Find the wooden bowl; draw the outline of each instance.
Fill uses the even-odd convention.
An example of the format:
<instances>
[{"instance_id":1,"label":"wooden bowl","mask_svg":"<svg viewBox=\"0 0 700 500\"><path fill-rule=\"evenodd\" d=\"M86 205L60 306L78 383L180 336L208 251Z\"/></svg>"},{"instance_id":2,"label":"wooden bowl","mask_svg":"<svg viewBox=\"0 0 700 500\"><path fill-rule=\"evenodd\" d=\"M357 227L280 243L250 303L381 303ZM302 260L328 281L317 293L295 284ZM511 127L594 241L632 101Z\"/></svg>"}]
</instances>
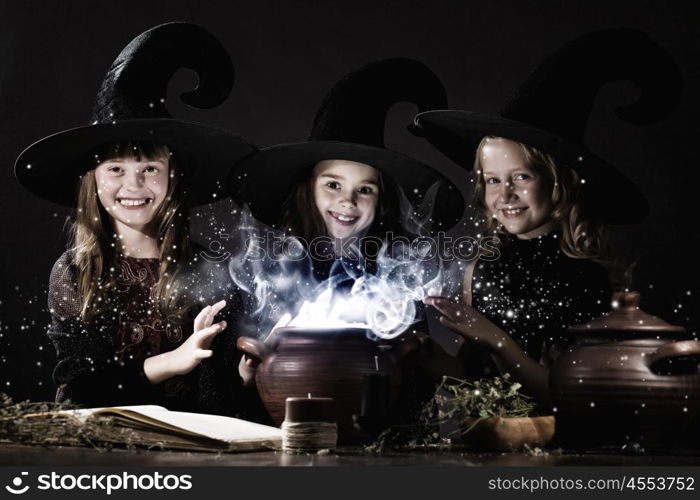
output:
<instances>
[{"instance_id":1,"label":"wooden bowl","mask_svg":"<svg viewBox=\"0 0 700 500\"><path fill-rule=\"evenodd\" d=\"M513 418L502 417L468 418L460 420L460 427L462 431L468 430L461 438L462 442L476 449L487 451L513 451L521 449L526 445L542 447L547 445L552 439L555 429L555 416L545 416Z\"/></svg>"}]
</instances>

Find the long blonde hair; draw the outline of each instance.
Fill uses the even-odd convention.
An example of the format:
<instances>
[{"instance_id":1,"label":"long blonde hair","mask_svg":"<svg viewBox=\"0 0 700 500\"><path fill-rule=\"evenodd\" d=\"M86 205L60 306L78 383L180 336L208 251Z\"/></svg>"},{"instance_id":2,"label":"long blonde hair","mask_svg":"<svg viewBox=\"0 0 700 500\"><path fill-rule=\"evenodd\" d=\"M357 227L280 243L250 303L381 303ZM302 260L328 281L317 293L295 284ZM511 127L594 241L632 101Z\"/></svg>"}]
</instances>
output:
<instances>
[{"instance_id":1,"label":"long blonde hair","mask_svg":"<svg viewBox=\"0 0 700 500\"><path fill-rule=\"evenodd\" d=\"M137 161L169 158L170 174L165 200L154 215L159 252L159 278L154 290L161 316L169 322L176 324L183 323L187 308L181 303L177 280L181 264L189 261L191 254L187 206L181 184L180 174L169 149L165 146L148 142L124 142L106 145L96 150L95 159L97 164L113 158L132 158ZM110 217L98 199L94 168L83 175L78 187L77 213L71 229L71 244L72 258L76 271L77 290L80 298L80 319L88 322L109 306L109 298L115 288L115 280L119 271L118 260L118 240Z\"/></svg>"},{"instance_id":2,"label":"long blonde hair","mask_svg":"<svg viewBox=\"0 0 700 500\"><path fill-rule=\"evenodd\" d=\"M583 204L581 177L572 169L558 166L550 155L528 145L514 141L521 149L530 167L546 177L551 187L552 219L556 223L562 235L560 246L563 253L572 258L581 259L589 259L602 265L613 274L617 265L611 255L608 241L607 228L604 224L592 220L586 216ZM482 139L477 149L474 165L474 180L475 184L474 195L475 204L484 217L488 233L498 236L502 243L509 240L507 231L497 219L491 216L490 211L485 203L485 191L486 187L481 162L482 150L488 140L495 139L493 135Z\"/></svg>"}]
</instances>

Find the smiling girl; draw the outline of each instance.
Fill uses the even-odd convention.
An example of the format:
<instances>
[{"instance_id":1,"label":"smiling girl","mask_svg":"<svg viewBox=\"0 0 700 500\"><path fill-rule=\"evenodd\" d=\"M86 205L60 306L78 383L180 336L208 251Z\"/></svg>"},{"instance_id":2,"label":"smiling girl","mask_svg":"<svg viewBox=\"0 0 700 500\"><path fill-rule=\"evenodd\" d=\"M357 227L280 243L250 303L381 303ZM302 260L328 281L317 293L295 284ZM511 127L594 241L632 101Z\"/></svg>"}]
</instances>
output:
<instances>
[{"instance_id":1,"label":"smiling girl","mask_svg":"<svg viewBox=\"0 0 700 500\"><path fill-rule=\"evenodd\" d=\"M439 181L441 186L431 220L433 230L448 229L460 218L464 206L460 192L436 170L406 155L386 148L384 142L386 115L391 107L400 102L415 103L422 111L444 105L446 99L444 88L433 72L416 60L397 58L370 63L346 76L333 86L316 113L309 140L297 143L275 145L261 150L240 162L230 175L232 197L240 204L248 207L256 219L289 235L297 237L312 255L315 249L312 243L320 237L331 241L331 257L342 258L350 240L358 247L362 237L376 237L384 241L390 233L397 237L407 232L401 223L413 214L400 212L402 192L412 198L411 202L419 202L430 186ZM321 281L325 278L322 271L318 276Z\"/></svg>"},{"instance_id":2,"label":"smiling girl","mask_svg":"<svg viewBox=\"0 0 700 500\"><path fill-rule=\"evenodd\" d=\"M299 234L303 233L320 235L325 234L334 238L343 239L356 235L365 235L374 221L379 197L379 172L371 166L358 162L342 160L323 160L316 165L310 176L309 186L300 187L312 192L313 205L310 217L297 218L302 224L296 224L291 215L288 216L288 228L300 227L292 232ZM304 225L316 226L305 231ZM300 198L306 198L299 194Z\"/></svg>"},{"instance_id":3,"label":"smiling girl","mask_svg":"<svg viewBox=\"0 0 700 500\"><path fill-rule=\"evenodd\" d=\"M168 401L169 405L180 406L193 395L185 393L195 384L181 381L163 388L173 400L164 399L154 385L191 372L201 360L211 355L209 347L214 336L227 326L225 320L212 325L214 316L225 307L225 301L203 308L189 328L189 309L195 303L186 299L180 287L184 288L183 271L193 259L186 221L177 221L186 205L174 162L166 145L132 142L103 147L97 158L107 158L83 176L78 189L77 214L72 230L73 240L69 250L62 255L54 266L50 279L49 306L54 321L48 335L57 347L59 361L53 376L59 387L57 400L94 405L139 401ZM86 373L74 366L84 355L90 369ZM91 338L81 339L82 332L94 329L100 331ZM81 342L90 343L88 357Z\"/></svg>"},{"instance_id":4,"label":"smiling girl","mask_svg":"<svg viewBox=\"0 0 700 500\"><path fill-rule=\"evenodd\" d=\"M575 171L557 166L552 157L532 147L501 137L487 136L478 145L474 169L475 203L486 221L486 233L498 235L500 243L500 258L496 260L475 260L467 268L464 283L464 304L457 304L444 298L430 297L425 301L442 313L440 321L482 349L470 351L467 344L461 356L466 374L472 377L508 372L544 405L549 405L548 368L561 351L571 344L572 339L566 332L567 326L585 322L607 311L612 289L608 271L614 265L608 254L605 226L582 216L582 185Z\"/></svg>"},{"instance_id":5,"label":"smiling girl","mask_svg":"<svg viewBox=\"0 0 700 500\"><path fill-rule=\"evenodd\" d=\"M321 262L330 262L334 259L322 259L327 256L358 258L347 253L361 251L363 238L376 237L383 241L390 232L395 238L405 234L399 223L398 188L394 182L379 170L365 163L349 160L333 159L319 161L310 172L309 177L298 183L284 208L280 226L286 234L296 236L310 251L312 258L321 258L315 268L317 279L322 281L328 277L322 271L319 275L320 268L328 270L330 266L323 266Z\"/></svg>"},{"instance_id":6,"label":"smiling girl","mask_svg":"<svg viewBox=\"0 0 700 500\"><path fill-rule=\"evenodd\" d=\"M649 211L644 196L622 173L587 149L582 139L595 97L603 83L630 78L642 88L644 98L620 110L620 115L638 123L657 119L667 112L678 98L679 73L671 58L644 34L631 29L598 31L574 40L544 61L509 101L500 115L451 110L420 113L415 120L416 129L436 147L462 166L474 168L474 201L485 221L485 233L500 237L500 259L480 257L468 267L464 281L464 296L461 304L440 296L425 300L441 313L441 322L467 340L463 350L464 370L473 377L508 372L544 407L551 405L547 370L559 352L571 345L573 340L566 330L571 325L586 322L608 310L612 285L609 272L614 269L605 232L609 224L639 223ZM468 152L477 144L475 157Z\"/></svg>"},{"instance_id":7,"label":"smiling girl","mask_svg":"<svg viewBox=\"0 0 700 500\"><path fill-rule=\"evenodd\" d=\"M106 147L114 152L114 156L105 160L85 176L80 191L93 195L95 186L99 203L110 216L111 225L117 232L122 255L129 256L151 258L159 258L158 243L155 237L156 229L152 223L156 220L156 215L164 209L164 203L170 186L171 190L170 202L175 182L170 183L170 160L168 147L157 145L134 145ZM106 154L102 153L97 156L103 159ZM145 149L148 149L150 154L146 154Z\"/></svg>"},{"instance_id":8,"label":"smiling girl","mask_svg":"<svg viewBox=\"0 0 700 500\"><path fill-rule=\"evenodd\" d=\"M55 263L50 277L49 302L52 324L47 333L56 347L58 362L53 375L58 388L56 400L94 406L156 403L172 408L192 409L198 402L196 369L202 360L212 355L211 340L227 326L226 321L213 322L227 302L212 300L219 292L199 285L205 279L189 239L188 207L210 202L227 166L255 150L238 136L209 126L175 120L167 113L162 96L173 73L184 64L202 75L198 90L182 96L199 107L213 107L227 98L233 83L233 69L227 53L215 38L203 29L187 23L170 23L153 28L133 40L116 59L98 94L91 125L54 134L28 147L16 161L16 177L31 191L49 200L76 208L69 248ZM205 63L201 58L202 50L211 56ZM201 309L202 298L211 304Z\"/></svg>"},{"instance_id":9,"label":"smiling girl","mask_svg":"<svg viewBox=\"0 0 700 500\"><path fill-rule=\"evenodd\" d=\"M545 170L546 166L532 161L537 157L543 157L538 151L507 139L494 137L486 137L477 149L476 181L477 191L476 195L477 205L483 212L490 215L489 226L496 230L499 225L508 233L520 239L529 239L549 233L556 225L553 213L552 189L554 185L553 178Z\"/></svg>"},{"instance_id":10,"label":"smiling girl","mask_svg":"<svg viewBox=\"0 0 700 500\"><path fill-rule=\"evenodd\" d=\"M441 180L438 205L450 207L446 210L437 209L432 212L432 229L447 230L461 217L464 205L459 191L436 170L406 155L386 148L384 142L386 116L391 106L403 101L416 104L423 110L445 105L445 92L438 78L419 61L397 58L371 63L349 74L333 87L317 112L309 141L278 145L263 149L240 163L230 178L242 188L232 192L238 202L249 207L256 219L298 239L307 251L310 270L303 269L300 274L305 278L312 274L314 279L299 281L333 285L333 294L348 292L359 277L377 272L377 249L392 237L411 236L401 223L414 214L410 206L400 207L401 194L425 194L433 183ZM251 383L257 361L252 357L238 367L243 379ZM287 301L291 309L301 305L302 299L295 288L289 293L292 297L274 295L276 301ZM415 378L408 377L404 389L414 395L421 392ZM266 325L258 328L261 336L267 335L271 329ZM410 330L420 330L425 324L419 325ZM413 332L407 331L405 337L410 337Z\"/></svg>"}]
</instances>

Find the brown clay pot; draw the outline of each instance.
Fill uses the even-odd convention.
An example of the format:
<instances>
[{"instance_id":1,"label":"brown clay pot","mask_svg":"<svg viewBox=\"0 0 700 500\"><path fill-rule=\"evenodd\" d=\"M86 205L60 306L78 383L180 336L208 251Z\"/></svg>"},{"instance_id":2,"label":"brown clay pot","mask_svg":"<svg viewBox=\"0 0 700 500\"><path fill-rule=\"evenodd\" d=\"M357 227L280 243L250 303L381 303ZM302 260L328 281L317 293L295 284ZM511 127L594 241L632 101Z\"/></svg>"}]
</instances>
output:
<instances>
[{"instance_id":1,"label":"brown clay pot","mask_svg":"<svg viewBox=\"0 0 700 500\"><path fill-rule=\"evenodd\" d=\"M690 340L682 327L672 325L639 309L639 294L635 292L614 294L612 312L587 324L570 327L570 331L576 335L576 343L556 360L550 371L550 384L556 412L558 438L564 446L589 448L603 446L623 447L634 442L646 450L671 450L688 441L691 420L700 410L700 374L697 369L700 356L700 341Z\"/></svg>"},{"instance_id":2,"label":"brown clay pot","mask_svg":"<svg viewBox=\"0 0 700 500\"><path fill-rule=\"evenodd\" d=\"M338 427L338 440L345 443L357 440L361 435L353 424L353 415L361 413L364 376L370 374L389 375L391 389L388 397L393 398L400 383L401 372L394 360L398 350L389 351L391 345L383 345L369 339L368 330L358 328L334 329L278 328L265 343L249 337L238 338L237 347L247 354L262 361L256 372L255 380L260 397L275 423L280 426L285 417L285 401L287 397L329 397L334 399L334 412Z\"/></svg>"}]
</instances>

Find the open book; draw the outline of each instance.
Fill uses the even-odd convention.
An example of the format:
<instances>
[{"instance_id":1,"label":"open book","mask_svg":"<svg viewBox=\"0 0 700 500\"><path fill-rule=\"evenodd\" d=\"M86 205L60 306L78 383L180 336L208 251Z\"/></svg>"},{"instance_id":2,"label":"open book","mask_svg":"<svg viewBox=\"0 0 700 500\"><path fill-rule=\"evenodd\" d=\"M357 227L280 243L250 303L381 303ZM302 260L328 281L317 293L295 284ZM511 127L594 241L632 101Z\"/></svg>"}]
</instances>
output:
<instances>
[{"instance_id":1,"label":"open book","mask_svg":"<svg viewBox=\"0 0 700 500\"><path fill-rule=\"evenodd\" d=\"M282 440L282 433L280 429L230 417L205 414L171 411L163 407L150 405L67 410L60 412L61 416L83 424L109 417L108 425L103 425L103 431L98 431L96 438L117 443L159 447L166 449L179 449L195 451L246 451L281 448Z\"/></svg>"}]
</instances>

